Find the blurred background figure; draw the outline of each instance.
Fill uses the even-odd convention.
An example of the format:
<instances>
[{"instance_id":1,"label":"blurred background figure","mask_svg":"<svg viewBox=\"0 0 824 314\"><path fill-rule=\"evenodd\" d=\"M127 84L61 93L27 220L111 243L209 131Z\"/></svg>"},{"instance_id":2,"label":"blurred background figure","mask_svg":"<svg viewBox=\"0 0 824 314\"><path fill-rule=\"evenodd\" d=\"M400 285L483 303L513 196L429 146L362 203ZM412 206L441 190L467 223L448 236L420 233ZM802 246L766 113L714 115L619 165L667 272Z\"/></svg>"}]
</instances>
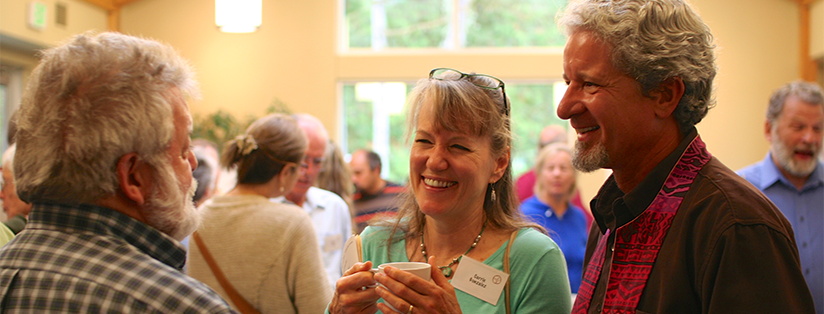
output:
<instances>
[{"instance_id":1,"label":"blurred background figure","mask_svg":"<svg viewBox=\"0 0 824 314\"><path fill-rule=\"evenodd\" d=\"M780 209L792 225L801 262L803 273L815 303L817 313L824 313L824 226L824 163L818 160L821 153L824 128L824 94L819 86L811 82L797 81L785 85L775 91L769 101L764 128L764 135L770 143L769 151L763 160L738 171L738 173L759 189Z\"/></svg>"},{"instance_id":2,"label":"blurred background figure","mask_svg":"<svg viewBox=\"0 0 824 314\"><path fill-rule=\"evenodd\" d=\"M279 197L290 191L303 172L302 164L307 141L293 118L280 114L273 114L257 120L247 129L246 133L227 143L222 156L222 165L227 168L237 168L237 186L224 195L216 196L200 207L204 223L192 236L187 273L210 286L228 301L227 287L218 281L203 252L208 250L214 263L244 300L261 313L322 313L331 295L311 220L308 214L295 205L271 202L270 198ZM238 304L232 300L233 307L238 308Z\"/></svg>"},{"instance_id":3,"label":"blurred background figure","mask_svg":"<svg viewBox=\"0 0 824 314\"><path fill-rule=\"evenodd\" d=\"M532 168L518 177L515 183L515 189L519 200L523 202L534 194L537 177L537 166ZM543 128L539 136L538 147L538 151L547 146L554 143L561 143L566 145L569 142L565 128L559 125L550 125ZM580 193L576 187L571 198L571 202L577 208L583 212L587 220L587 227L591 224L593 217L588 207L583 204Z\"/></svg>"},{"instance_id":4,"label":"blurred background figure","mask_svg":"<svg viewBox=\"0 0 824 314\"><path fill-rule=\"evenodd\" d=\"M354 197L354 204L355 208L353 218L355 222L355 233L358 234L367 226L369 221L373 219L388 218L394 216L397 212L400 201L398 197L406 188L396 183L385 180L381 177L382 163L379 155L373 151L358 149L351 154L350 167L352 171L352 175L351 179L356 189Z\"/></svg>"},{"instance_id":5,"label":"blurred background figure","mask_svg":"<svg viewBox=\"0 0 824 314\"><path fill-rule=\"evenodd\" d=\"M353 198L355 191L351 178L351 170L345 161L342 152L336 143L330 139L326 147L326 151L322 166L323 171L320 172L314 186L332 192L343 198L350 210L350 215L354 215Z\"/></svg>"},{"instance_id":6,"label":"blurred background figure","mask_svg":"<svg viewBox=\"0 0 824 314\"><path fill-rule=\"evenodd\" d=\"M0 199L2 199L2 207L7 217L5 224L15 235L20 232L25 228L32 205L21 200L18 196L14 180L14 171L13 167L16 148L16 144L12 144L2 155L2 191L0 191Z\"/></svg>"},{"instance_id":7,"label":"blurred background figure","mask_svg":"<svg viewBox=\"0 0 824 314\"><path fill-rule=\"evenodd\" d=\"M352 234L352 217L348 206L342 198L335 193L314 186L320 174L324 171L323 167L326 155L326 147L329 142L328 132L320 120L313 116L306 114L296 114L291 116L296 120L300 129L306 136L308 143L302 165L306 169L292 189L286 194L285 198L275 198L271 201L280 202L289 202L303 208L312 218L326 271L330 281L328 285L333 286L337 279L342 276L341 265L344 244Z\"/></svg>"},{"instance_id":8,"label":"blurred background figure","mask_svg":"<svg viewBox=\"0 0 824 314\"><path fill-rule=\"evenodd\" d=\"M543 128L540 134L538 142L538 151L539 151L546 146L553 143L567 143L567 137L566 130L561 125L550 125ZM536 180L536 169L533 167L528 171L520 175L515 182L515 188L519 200L523 201L530 197L534 194L534 187Z\"/></svg>"},{"instance_id":9,"label":"blurred background figure","mask_svg":"<svg viewBox=\"0 0 824 314\"><path fill-rule=\"evenodd\" d=\"M219 156L216 144L206 139L194 139L192 142L192 149L198 162L198 166L193 172L193 177L198 183L197 189L194 196L194 203L197 208L204 202L216 194L217 190L217 184L220 174L220 170L218 162Z\"/></svg>"},{"instance_id":10,"label":"blurred background figure","mask_svg":"<svg viewBox=\"0 0 824 314\"><path fill-rule=\"evenodd\" d=\"M573 294L577 293L581 280L589 226L586 216L580 208L571 203L571 199L576 190L577 171L572 166L572 151L563 143L556 143L546 146L540 150L535 168L537 177L533 196L525 200L520 207L521 211L531 220L546 228L550 236L560 247L566 259L571 290Z\"/></svg>"}]
</instances>

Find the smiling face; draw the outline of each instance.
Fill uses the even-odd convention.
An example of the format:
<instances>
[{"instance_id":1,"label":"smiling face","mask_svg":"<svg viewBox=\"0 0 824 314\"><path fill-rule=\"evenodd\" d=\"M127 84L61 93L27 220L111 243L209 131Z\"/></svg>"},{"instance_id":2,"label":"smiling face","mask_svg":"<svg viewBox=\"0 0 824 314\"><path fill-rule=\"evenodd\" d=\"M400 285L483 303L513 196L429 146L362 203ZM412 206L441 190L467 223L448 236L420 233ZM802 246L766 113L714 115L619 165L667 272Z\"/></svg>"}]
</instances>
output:
<instances>
[{"instance_id":1,"label":"smiling face","mask_svg":"<svg viewBox=\"0 0 824 314\"><path fill-rule=\"evenodd\" d=\"M634 163L643 162L645 152L650 150L651 142L658 134L653 127L656 120L652 99L643 95L639 83L613 66L610 60L611 46L600 39L593 32L580 30L575 32L570 36L564 51L563 61L564 77L568 87L557 109L557 115L563 119L569 119L577 134L573 162L577 169L588 172L600 168L631 169Z\"/></svg>"},{"instance_id":2,"label":"smiling face","mask_svg":"<svg viewBox=\"0 0 824 314\"><path fill-rule=\"evenodd\" d=\"M410 156L410 185L422 212L432 217L462 217L482 210L488 184L493 183L501 178L506 168L508 161L507 157L493 157L491 151L491 138L473 135L460 132L448 131L434 124L436 120L432 102L426 101L421 105Z\"/></svg>"},{"instance_id":3,"label":"smiling face","mask_svg":"<svg viewBox=\"0 0 824 314\"><path fill-rule=\"evenodd\" d=\"M766 135L771 144L772 157L776 163L785 175L800 178L806 178L813 172L816 166L818 156L820 155L822 142L822 129L824 129L824 111L821 105L807 103L795 96L790 96L786 100L781 113L774 123L767 122L766 129Z\"/></svg>"}]
</instances>

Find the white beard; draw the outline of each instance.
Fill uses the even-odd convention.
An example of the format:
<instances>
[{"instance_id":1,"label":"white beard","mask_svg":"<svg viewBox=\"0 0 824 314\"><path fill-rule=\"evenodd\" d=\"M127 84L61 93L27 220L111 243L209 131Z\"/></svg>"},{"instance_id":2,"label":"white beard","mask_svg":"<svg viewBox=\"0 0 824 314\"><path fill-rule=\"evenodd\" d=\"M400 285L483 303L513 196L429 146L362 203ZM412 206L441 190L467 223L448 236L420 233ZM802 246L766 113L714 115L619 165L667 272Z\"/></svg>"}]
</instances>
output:
<instances>
[{"instance_id":1,"label":"white beard","mask_svg":"<svg viewBox=\"0 0 824 314\"><path fill-rule=\"evenodd\" d=\"M786 146L786 145L777 133L776 128L773 128L772 133L773 140L771 144L771 149L774 159L778 161L779 166L792 175L796 177L807 177L814 171L821 151L821 145L809 145L799 144L798 146L791 148ZM808 150L813 151L813 158L807 161L798 161L793 158L794 150Z\"/></svg>"},{"instance_id":2,"label":"white beard","mask_svg":"<svg viewBox=\"0 0 824 314\"><path fill-rule=\"evenodd\" d=\"M193 197L198 183L194 179L186 192L175 176L172 167L166 163L161 163L155 173L155 184L146 201L146 207L143 214L147 220L147 224L179 241L191 234L199 227L202 218L193 203Z\"/></svg>"}]
</instances>

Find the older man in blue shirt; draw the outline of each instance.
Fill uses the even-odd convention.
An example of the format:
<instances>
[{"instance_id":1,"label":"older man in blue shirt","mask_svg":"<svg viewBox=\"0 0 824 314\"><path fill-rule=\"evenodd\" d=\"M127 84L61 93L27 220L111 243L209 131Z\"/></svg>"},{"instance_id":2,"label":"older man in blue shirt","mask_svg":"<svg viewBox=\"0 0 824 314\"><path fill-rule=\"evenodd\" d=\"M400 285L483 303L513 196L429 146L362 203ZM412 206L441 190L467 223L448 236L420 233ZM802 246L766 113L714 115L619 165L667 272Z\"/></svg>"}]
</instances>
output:
<instances>
[{"instance_id":1,"label":"older man in blue shirt","mask_svg":"<svg viewBox=\"0 0 824 314\"><path fill-rule=\"evenodd\" d=\"M824 98L820 87L812 83L798 81L786 85L775 91L770 100L765 127L765 136L771 144L770 150L764 160L740 170L739 174L758 188L773 201L791 223L794 230L804 276L815 301L816 312L820 314L824 313L824 165L818 158L821 152L822 140L822 129L824 129Z\"/></svg>"}]
</instances>

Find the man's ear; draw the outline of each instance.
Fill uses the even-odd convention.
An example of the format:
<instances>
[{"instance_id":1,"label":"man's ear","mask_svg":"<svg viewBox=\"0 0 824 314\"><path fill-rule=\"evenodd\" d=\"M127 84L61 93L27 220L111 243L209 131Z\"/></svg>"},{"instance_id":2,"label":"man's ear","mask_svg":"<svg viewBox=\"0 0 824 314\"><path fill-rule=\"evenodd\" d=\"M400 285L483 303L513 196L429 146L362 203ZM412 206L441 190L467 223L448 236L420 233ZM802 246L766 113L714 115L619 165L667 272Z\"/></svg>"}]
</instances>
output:
<instances>
[{"instance_id":1,"label":"man's ear","mask_svg":"<svg viewBox=\"0 0 824 314\"><path fill-rule=\"evenodd\" d=\"M120 157L117 163L116 170L120 191L125 197L139 205L143 205L148 194L149 173L150 170L147 164L139 160L136 153L130 153Z\"/></svg>"},{"instance_id":2,"label":"man's ear","mask_svg":"<svg viewBox=\"0 0 824 314\"><path fill-rule=\"evenodd\" d=\"M667 79L661 83L659 87L651 91L650 90L650 95L655 101L655 113L658 118L665 118L671 116L678 105L685 92L685 86L680 76Z\"/></svg>"},{"instance_id":3,"label":"man's ear","mask_svg":"<svg viewBox=\"0 0 824 314\"><path fill-rule=\"evenodd\" d=\"M765 136L765 137L768 141L768 142L772 143L772 124L768 119L767 121L766 119L764 128Z\"/></svg>"}]
</instances>

